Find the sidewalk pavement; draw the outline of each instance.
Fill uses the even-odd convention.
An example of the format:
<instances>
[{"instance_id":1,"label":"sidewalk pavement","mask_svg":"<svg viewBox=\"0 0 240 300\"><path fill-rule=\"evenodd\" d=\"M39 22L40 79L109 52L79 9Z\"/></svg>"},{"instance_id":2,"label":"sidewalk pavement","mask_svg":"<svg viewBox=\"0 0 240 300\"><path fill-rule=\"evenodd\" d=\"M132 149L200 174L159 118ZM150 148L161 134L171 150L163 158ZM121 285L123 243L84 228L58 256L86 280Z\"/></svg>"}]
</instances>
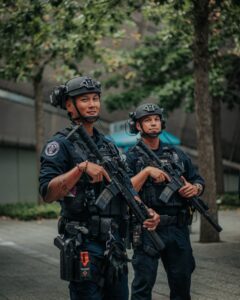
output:
<instances>
[{"instance_id":1,"label":"sidewalk pavement","mask_svg":"<svg viewBox=\"0 0 240 300\"><path fill-rule=\"evenodd\" d=\"M53 239L57 234L57 220L48 220L25 222L14 220L10 220L2 218L0 221L0 300L56 300L54 299L64 300L69 299L68 293L67 282L59 280L59 252L57 248L53 246ZM219 211L219 222L223 229L220 243L202 244L198 243L199 237L199 219L193 223L191 237L193 249L197 267L192 277L192 300L240 300L240 294L240 210L228 211ZM153 293L153 300L164 300L169 299L169 289L167 284L166 275L160 262L157 279ZM133 274L130 266L129 284L131 282Z\"/></svg>"}]
</instances>

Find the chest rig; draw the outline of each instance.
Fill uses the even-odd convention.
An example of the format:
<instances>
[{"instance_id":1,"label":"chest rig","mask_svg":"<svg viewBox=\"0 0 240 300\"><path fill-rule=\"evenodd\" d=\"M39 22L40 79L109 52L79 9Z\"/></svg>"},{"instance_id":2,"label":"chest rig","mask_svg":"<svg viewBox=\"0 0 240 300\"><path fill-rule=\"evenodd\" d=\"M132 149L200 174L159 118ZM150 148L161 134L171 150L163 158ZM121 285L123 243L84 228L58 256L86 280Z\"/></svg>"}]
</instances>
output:
<instances>
[{"instance_id":1,"label":"chest rig","mask_svg":"<svg viewBox=\"0 0 240 300\"><path fill-rule=\"evenodd\" d=\"M146 205L155 209L159 212L167 212L172 211L174 215L176 211L183 206L183 202L180 196L176 193L171 197L167 203L162 202L159 198L164 189L166 185L165 183L155 183L153 179L149 177L143 186L140 192L140 196ZM163 146L161 152L160 150L155 153L159 158L163 165L170 165L180 173L183 174L184 172L184 166L176 150L168 146ZM146 167L148 166L157 167L150 160L148 161L144 155L143 155L139 149L134 148L135 155L139 158L136 163L136 172L138 173Z\"/></svg>"},{"instance_id":2,"label":"chest rig","mask_svg":"<svg viewBox=\"0 0 240 300\"><path fill-rule=\"evenodd\" d=\"M101 240L105 240L107 238L110 226L116 226L122 234L123 237L126 226L125 222L127 219L127 208L125 202L118 196L112 199L108 206L103 210L98 209L95 203L98 197L107 184L105 181L92 184L91 179L87 174L83 174L76 185L72 196L65 197L62 204L63 216L71 220L85 222L90 228L91 234L93 237L97 237L101 236ZM77 132L76 132L67 139L73 144L71 152L72 159L74 165L87 160L93 163L99 164L99 162L95 156L89 151ZM117 150L112 143L105 139L104 136L97 132L94 137L99 150L104 158L114 161L117 169L119 166L119 160L120 158ZM68 136L70 129L66 129L60 133L66 136Z\"/></svg>"}]
</instances>

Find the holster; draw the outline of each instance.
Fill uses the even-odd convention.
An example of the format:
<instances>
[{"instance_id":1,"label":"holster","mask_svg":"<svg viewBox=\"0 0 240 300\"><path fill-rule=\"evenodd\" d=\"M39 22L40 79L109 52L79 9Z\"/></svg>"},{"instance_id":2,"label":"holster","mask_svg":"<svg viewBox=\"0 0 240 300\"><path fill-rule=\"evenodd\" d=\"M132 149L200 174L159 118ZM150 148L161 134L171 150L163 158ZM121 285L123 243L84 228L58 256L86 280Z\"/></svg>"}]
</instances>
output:
<instances>
[{"instance_id":1,"label":"holster","mask_svg":"<svg viewBox=\"0 0 240 300\"><path fill-rule=\"evenodd\" d=\"M74 242L69 239L67 239L64 244L64 246L60 251L60 277L62 280L71 281L81 281L80 274L80 260L74 245Z\"/></svg>"},{"instance_id":2,"label":"holster","mask_svg":"<svg viewBox=\"0 0 240 300\"><path fill-rule=\"evenodd\" d=\"M92 256L89 253L90 260L87 266L83 266L81 260L81 254L80 250L77 257L77 255L69 256L64 251L60 251L60 277L62 280L71 281L82 282L86 280L90 280L96 282L99 286L103 286L104 282L104 272L105 268L104 265L104 261ZM97 267L99 271L100 272L92 272L91 267L92 269L92 265L98 266Z\"/></svg>"},{"instance_id":3,"label":"holster","mask_svg":"<svg viewBox=\"0 0 240 300\"><path fill-rule=\"evenodd\" d=\"M93 256L86 250L81 250L72 243L70 246L70 239L67 239L64 244L60 251L60 277L62 280L71 281L82 282L86 280L90 280L96 282L99 286L103 286L104 282L104 264L105 264L104 260ZM92 272L92 265L95 265L99 271L97 272Z\"/></svg>"}]
</instances>

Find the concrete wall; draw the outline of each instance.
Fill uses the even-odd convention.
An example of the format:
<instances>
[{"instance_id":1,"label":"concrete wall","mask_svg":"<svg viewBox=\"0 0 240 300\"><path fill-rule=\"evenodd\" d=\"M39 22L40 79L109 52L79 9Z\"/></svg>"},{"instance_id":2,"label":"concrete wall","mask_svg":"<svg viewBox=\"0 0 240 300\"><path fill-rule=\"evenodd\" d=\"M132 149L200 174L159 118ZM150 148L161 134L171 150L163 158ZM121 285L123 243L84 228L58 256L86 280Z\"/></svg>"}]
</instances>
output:
<instances>
[{"instance_id":1,"label":"concrete wall","mask_svg":"<svg viewBox=\"0 0 240 300\"><path fill-rule=\"evenodd\" d=\"M0 176L1 192L0 203L30 202L37 202L38 196L38 184L36 162L36 156L34 151L29 149L24 149L13 147L0 147Z\"/></svg>"},{"instance_id":2,"label":"concrete wall","mask_svg":"<svg viewBox=\"0 0 240 300\"><path fill-rule=\"evenodd\" d=\"M32 98L0 89L0 188L1 192L0 203L23 202L27 202L36 201L38 194L38 188L35 151L35 134L34 111L34 102ZM222 140L224 155L225 158L231 161L240 162L240 133L239 129L240 115L239 110L230 111L223 107L222 114ZM167 121L167 130L180 138L182 144L192 149L196 148L196 140L195 119L194 114L186 114L182 110L178 109L171 114ZM70 124L66 116L66 112L54 108L48 104L45 104L45 141L56 132ZM98 122L97 127L101 131L105 133L109 132L109 121L106 117L111 118L112 121L118 121L122 119L120 113L117 118L115 114L109 114L103 109L103 118ZM237 175L225 174L225 185L226 191L237 191ZM128 113L123 113L125 119Z\"/></svg>"},{"instance_id":3,"label":"concrete wall","mask_svg":"<svg viewBox=\"0 0 240 300\"><path fill-rule=\"evenodd\" d=\"M0 90L0 189L1 193L0 200L0 204L6 203L27 202L37 202L38 196L38 187L37 158L35 152L35 134L34 111L34 102L31 98L25 97L6 91ZM45 103L45 141L55 133L70 124L65 111L60 111ZM98 125L99 129L103 132L108 132L108 122L100 121Z\"/></svg>"}]
</instances>

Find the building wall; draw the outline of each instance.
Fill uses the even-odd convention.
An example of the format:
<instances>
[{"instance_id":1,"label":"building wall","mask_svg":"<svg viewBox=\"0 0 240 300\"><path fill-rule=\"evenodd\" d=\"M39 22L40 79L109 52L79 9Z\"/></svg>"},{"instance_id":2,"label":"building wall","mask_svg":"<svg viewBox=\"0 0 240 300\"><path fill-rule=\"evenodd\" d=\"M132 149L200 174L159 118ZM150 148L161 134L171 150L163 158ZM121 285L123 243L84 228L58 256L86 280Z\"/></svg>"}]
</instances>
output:
<instances>
[{"instance_id":1,"label":"building wall","mask_svg":"<svg viewBox=\"0 0 240 300\"><path fill-rule=\"evenodd\" d=\"M35 134L34 111L34 103L32 99L24 97L18 97L14 100L11 94L7 94L5 99L0 99L0 109L1 113L0 124L0 178L1 192L0 203L33 202L37 203L38 197L38 185L37 162L37 158L35 152ZM61 128L64 127L67 122L66 118L53 112L46 107L45 115L46 135L46 140L57 127Z\"/></svg>"},{"instance_id":2,"label":"building wall","mask_svg":"<svg viewBox=\"0 0 240 300\"><path fill-rule=\"evenodd\" d=\"M32 202L37 202L38 196L38 184L36 162L36 156L34 151L29 149L22 149L18 147L10 147L6 146L4 147L0 147L0 172L1 194L0 203Z\"/></svg>"},{"instance_id":3,"label":"building wall","mask_svg":"<svg viewBox=\"0 0 240 300\"><path fill-rule=\"evenodd\" d=\"M34 99L1 89L0 90L0 186L1 194L0 203L25 202L37 201L38 195L38 188L35 149L35 134L34 111ZM239 110L229 111L224 108L222 114L222 133L224 156L232 161L239 162L240 158L239 116ZM186 114L180 109L173 112L167 121L167 130L180 138L182 144L187 146L192 149L196 148L195 118L193 114ZM69 124L65 111L58 110L47 104L44 105L45 115L45 141L56 132ZM225 175L225 185L226 191L237 191L237 175ZM97 123L97 128L104 133L109 133L109 121L104 118ZM116 117L109 114L113 121L119 121ZM106 117L106 112L103 110L103 116Z\"/></svg>"},{"instance_id":4,"label":"building wall","mask_svg":"<svg viewBox=\"0 0 240 300\"><path fill-rule=\"evenodd\" d=\"M0 189L1 191L0 204L6 203L27 202L37 202L38 198L38 185L37 158L35 152L35 134L34 111L34 102L31 98L25 97L12 93L4 91L0 89L0 174ZM58 110L45 103L44 109L45 111L45 141L58 131L70 124L65 111ZM100 121L98 125L99 129L103 132L108 132L108 122Z\"/></svg>"},{"instance_id":5,"label":"building wall","mask_svg":"<svg viewBox=\"0 0 240 300\"><path fill-rule=\"evenodd\" d=\"M236 108L231 110L228 109L226 105L222 104L221 111L221 124L218 125L221 126L221 143L223 155L223 158L240 164L240 109ZM167 130L175 135L180 138L182 144L187 147L195 149L197 148L196 127L196 118L194 113L186 113L181 108L174 110L174 112L170 114L167 120Z\"/></svg>"},{"instance_id":6,"label":"building wall","mask_svg":"<svg viewBox=\"0 0 240 300\"><path fill-rule=\"evenodd\" d=\"M239 195L239 179L240 173L225 173L224 176L224 189L226 193L238 193Z\"/></svg>"}]
</instances>

